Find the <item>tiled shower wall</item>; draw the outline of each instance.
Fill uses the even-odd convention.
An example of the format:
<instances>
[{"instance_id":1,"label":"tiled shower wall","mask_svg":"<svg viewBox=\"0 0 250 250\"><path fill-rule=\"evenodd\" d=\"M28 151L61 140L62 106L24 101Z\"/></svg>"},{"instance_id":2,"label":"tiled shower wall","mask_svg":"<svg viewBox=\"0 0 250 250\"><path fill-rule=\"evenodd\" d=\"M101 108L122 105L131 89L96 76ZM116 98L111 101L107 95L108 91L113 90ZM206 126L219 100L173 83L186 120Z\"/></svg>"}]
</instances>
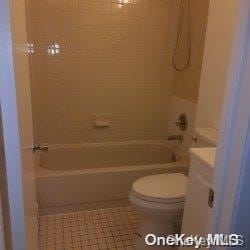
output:
<instances>
[{"instance_id":1,"label":"tiled shower wall","mask_svg":"<svg viewBox=\"0 0 250 250\"><path fill-rule=\"evenodd\" d=\"M28 0L29 26L29 37L35 48L31 63L32 70L34 111L36 135L38 141L52 143L71 143L152 139L165 138L168 112L168 103L173 80L173 71L171 65L171 56L174 28L172 15L176 15L171 8L171 0L41 0ZM94 126L94 114L102 114L111 121L111 126L107 128L98 128Z\"/></svg>"}]
</instances>

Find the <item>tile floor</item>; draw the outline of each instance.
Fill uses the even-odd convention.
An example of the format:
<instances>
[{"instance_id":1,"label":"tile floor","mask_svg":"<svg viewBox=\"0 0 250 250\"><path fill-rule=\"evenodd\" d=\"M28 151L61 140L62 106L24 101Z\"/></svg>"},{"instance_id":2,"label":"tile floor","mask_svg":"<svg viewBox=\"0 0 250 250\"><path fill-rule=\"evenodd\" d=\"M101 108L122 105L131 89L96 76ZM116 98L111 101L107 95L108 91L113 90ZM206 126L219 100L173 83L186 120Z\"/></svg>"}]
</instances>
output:
<instances>
[{"instance_id":1,"label":"tile floor","mask_svg":"<svg viewBox=\"0 0 250 250\"><path fill-rule=\"evenodd\" d=\"M68 250L72 249L76 250L81 249L87 250L98 249L118 249L133 250L133 243L139 223L142 220L135 210L130 206L127 207L120 207L94 210L55 215L42 216L40 219L39 238L39 246L40 250L52 250L63 249Z\"/></svg>"}]
</instances>

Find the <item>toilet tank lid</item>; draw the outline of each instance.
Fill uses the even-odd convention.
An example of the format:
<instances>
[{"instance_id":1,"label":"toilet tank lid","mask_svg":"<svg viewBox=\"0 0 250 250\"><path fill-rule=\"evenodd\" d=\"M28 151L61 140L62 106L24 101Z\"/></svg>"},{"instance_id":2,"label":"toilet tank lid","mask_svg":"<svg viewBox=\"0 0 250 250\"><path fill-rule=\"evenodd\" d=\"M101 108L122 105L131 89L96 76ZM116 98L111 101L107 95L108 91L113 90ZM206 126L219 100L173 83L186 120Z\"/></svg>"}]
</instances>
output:
<instances>
[{"instance_id":1,"label":"toilet tank lid","mask_svg":"<svg viewBox=\"0 0 250 250\"><path fill-rule=\"evenodd\" d=\"M162 199L166 200L184 198L186 194L187 182L187 178L184 174L180 173L172 173L170 174L160 174L147 176L140 179L139 179L133 183L133 191L141 196L152 198Z\"/></svg>"}]
</instances>

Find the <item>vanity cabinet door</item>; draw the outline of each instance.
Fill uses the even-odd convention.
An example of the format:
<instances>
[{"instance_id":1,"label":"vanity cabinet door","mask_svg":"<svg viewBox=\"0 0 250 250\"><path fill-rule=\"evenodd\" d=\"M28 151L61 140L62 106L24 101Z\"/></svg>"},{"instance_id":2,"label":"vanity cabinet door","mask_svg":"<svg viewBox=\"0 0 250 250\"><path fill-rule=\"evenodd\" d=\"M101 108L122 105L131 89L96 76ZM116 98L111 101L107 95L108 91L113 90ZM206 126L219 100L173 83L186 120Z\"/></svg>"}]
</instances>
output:
<instances>
[{"instance_id":1,"label":"vanity cabinet door","mask_svg":"<svg viewBox=\"0 0 250 250\"><path fill-rule=\"evenodd\" d=\"M203 236L209 233L210 223L210 218L212 209L211 206L212 204L209 205L209 193L211 197L212 172L210 169L194 158L192 156L191 161L191 165L189 174L187 192L185 204L183 220L182 227L182 233L189 235L199 235Z\"/></svg>"}]
</instances>

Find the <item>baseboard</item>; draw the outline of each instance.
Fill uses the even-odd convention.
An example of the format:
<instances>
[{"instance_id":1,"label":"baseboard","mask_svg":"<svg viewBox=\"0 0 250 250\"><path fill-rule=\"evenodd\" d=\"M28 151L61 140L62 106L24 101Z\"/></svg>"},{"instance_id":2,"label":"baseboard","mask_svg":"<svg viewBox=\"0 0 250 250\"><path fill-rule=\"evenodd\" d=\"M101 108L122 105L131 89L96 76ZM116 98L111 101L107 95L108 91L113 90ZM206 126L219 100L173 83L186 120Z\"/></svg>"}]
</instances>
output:
<instances>
[{"instance_id":1,"label":"baseboard","mask_svg":"<svg viewBox=\"0 0 250 250\"><path fill-rule=\"evenodd\" d=\"M59 214L75 212L91 210L106 208L109 208L122 206L126 206L130 205L130 203L128 199L118 199L120 200L115 200L105 201L90 203L76 204L63 206L49 207L40 208L39 213L40 211L40 216L45 215Z\"/></svg>"}]
</instances>

